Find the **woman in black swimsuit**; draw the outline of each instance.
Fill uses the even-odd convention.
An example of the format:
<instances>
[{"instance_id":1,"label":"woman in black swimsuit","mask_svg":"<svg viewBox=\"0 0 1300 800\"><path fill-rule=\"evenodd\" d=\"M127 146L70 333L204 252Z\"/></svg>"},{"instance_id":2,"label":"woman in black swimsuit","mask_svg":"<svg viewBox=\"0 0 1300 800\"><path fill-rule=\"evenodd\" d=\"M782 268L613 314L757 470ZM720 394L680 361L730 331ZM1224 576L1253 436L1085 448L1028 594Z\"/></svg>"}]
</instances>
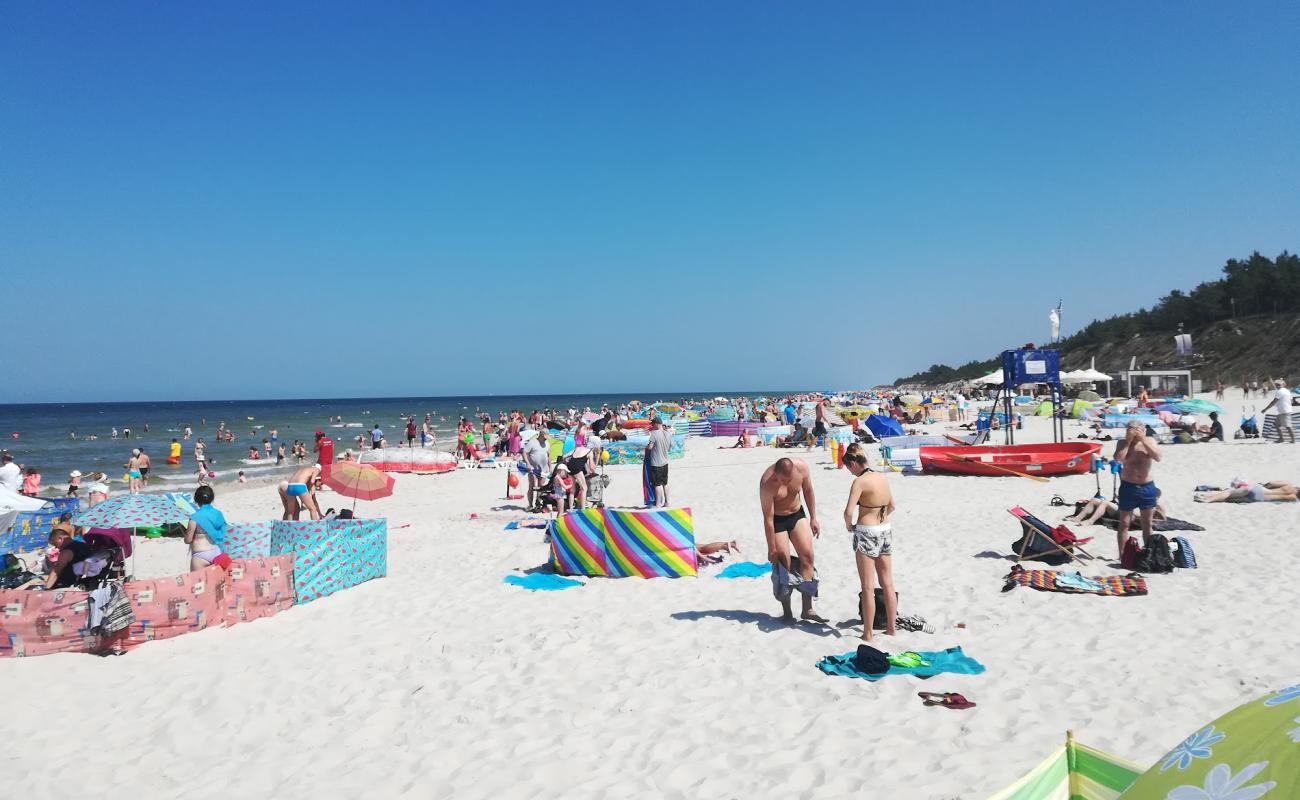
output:
<instances>
[{"instance_id":1,"label":"woman in black swimsuit","mask_svg":"<svg viewBox=\"0 0 1300 800\"><path fill-rule=\"evenodd\" d=\"M577 447L563 460L574 480L574 509L584 509L587 490L586 476L594 473L595 469L593 462L593 451L586 447Z\"/></svg>"}]
</instances>

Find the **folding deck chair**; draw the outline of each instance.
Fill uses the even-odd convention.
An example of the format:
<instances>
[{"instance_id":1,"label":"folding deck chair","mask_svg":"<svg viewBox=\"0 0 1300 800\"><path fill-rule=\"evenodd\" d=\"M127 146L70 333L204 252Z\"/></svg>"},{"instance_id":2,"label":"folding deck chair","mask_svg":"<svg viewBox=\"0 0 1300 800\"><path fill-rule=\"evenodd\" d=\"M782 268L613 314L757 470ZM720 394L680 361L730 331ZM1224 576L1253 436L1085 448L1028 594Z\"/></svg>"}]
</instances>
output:
<instances>
[{"instance_id":1,"label":"folding deck chair","mask_svg":"<svg viewBox=\"0 0 1300 800\"><path fill-rule=\"evenodd\" d=\"M1096 559L1081 546L1090 542L1093 538L1079 539L1067 526L1061 525L1054 529L1029 512L1018 506L1008 510L1022 525L1022 535L1017 552L1017 562L1043 559L1058 552L1066 557L1067 562L1077 560L1082 562L1079 553L1089 559Z\"/></svg>"}]
</instances>

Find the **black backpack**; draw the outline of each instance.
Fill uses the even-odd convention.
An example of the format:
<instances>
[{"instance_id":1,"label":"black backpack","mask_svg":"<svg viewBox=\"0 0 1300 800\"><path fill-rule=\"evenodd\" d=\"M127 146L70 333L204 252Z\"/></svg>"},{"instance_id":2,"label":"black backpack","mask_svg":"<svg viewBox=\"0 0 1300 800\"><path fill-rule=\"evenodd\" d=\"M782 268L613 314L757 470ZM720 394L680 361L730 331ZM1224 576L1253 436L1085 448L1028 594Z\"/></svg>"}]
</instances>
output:
<instances>
[{"instance_id":1,"label":"black backpack","mask_svg":"<svg viewBox=\"0 0 1300 800\"><path fill-rule=\"evenodd\" d=\"M1174 571L1175 565L1168 539L1164 536L1159 534L1152 534L1147 541L1146 546L1138 556L1136 561L1135 570L1139 572L1150 573L1166 573Z\"/></svg>"}]
</instances>

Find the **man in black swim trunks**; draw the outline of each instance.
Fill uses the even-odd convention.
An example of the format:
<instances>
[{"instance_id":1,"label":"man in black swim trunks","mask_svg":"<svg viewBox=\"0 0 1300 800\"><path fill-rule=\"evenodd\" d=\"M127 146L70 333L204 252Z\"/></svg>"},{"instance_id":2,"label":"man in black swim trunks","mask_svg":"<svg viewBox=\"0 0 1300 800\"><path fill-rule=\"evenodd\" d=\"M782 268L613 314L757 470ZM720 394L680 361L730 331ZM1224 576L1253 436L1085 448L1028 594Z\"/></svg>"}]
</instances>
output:
<instances>
[{"instance_id":1,"label":"man in black swim trunks","mask_svg":"<svg viewBox=\"0 0 1300 800\"><path fill-rule=\"evenodd\" d=\"M816 517L815 498L808 465L801 459L781 458L765 471L760 481L760 500L768 549L768 556L774 567L781 566L788 571L790 567L790 550L792 546L799 559L799 577L805 582L811 582L815 578L814 566L813 540L820 535L820 527ZM815 615L813 608L813 592L802 592L802 619L825 623L825 619ZM784 620L794 620L788 596L782 602ZM806 501L806 513L802 501Z\"/></svg>"}]
</instances>

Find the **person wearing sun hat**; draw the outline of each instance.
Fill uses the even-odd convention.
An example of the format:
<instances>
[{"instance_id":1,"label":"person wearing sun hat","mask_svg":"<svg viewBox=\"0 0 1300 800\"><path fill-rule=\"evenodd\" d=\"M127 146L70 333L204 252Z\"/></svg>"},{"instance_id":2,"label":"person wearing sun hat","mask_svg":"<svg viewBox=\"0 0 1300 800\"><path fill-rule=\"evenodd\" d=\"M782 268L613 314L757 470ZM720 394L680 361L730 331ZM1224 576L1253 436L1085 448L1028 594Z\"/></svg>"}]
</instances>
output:
<instances>
[{"instance_id":1,"label":"person wearing sun hat","mask_svg":"<svg viewBox=\"0 0 1300 800\"><path fill-rule=\"evenodd\" d=\"M1275 431L1277 436L1275 443L1283 443L1283 431L1285 430L1290 442L1294 444L1296 440L1293 425L1291 420L1292 402L1292 394L1287 388L1285 381L1277 378L1274 382L1275 391L1273 399L1260 412L1266 415L1270 408L1276 407Z\"/></svg>"},{"instance_id":2,"label":"person wearing sun hat","mask_svg":"<svg viewBox=\"0 0 1300 800\"><path fill-rule=\"evenodd\" d=\"M73 470L70 474L67 496L75 498L78 496L82 474L79 470Z\"/></svg>"}]
</instances>

